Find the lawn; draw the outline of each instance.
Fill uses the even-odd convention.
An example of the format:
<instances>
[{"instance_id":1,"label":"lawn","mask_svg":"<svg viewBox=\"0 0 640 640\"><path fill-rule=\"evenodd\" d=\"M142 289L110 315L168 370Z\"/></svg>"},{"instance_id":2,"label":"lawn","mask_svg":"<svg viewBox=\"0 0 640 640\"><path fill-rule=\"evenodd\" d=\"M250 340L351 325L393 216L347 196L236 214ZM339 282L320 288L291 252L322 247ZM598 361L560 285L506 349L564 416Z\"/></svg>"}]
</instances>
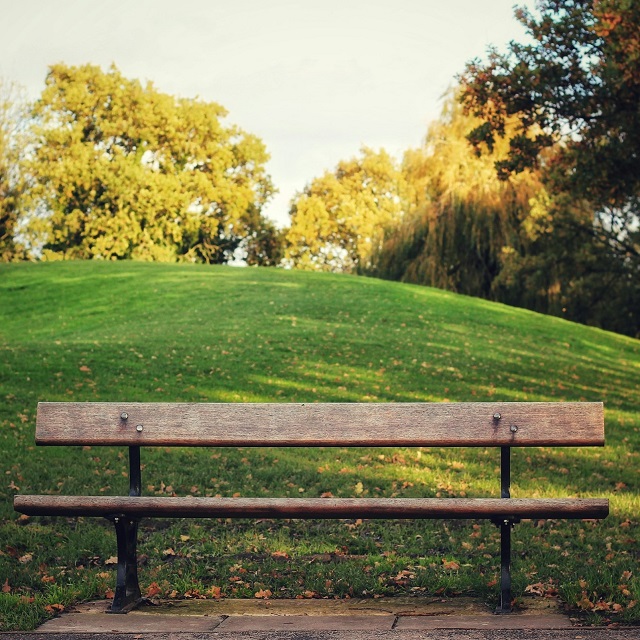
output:
<instances>
[{"instance_id":1,"label":"lawn","mask_svg":"<svg viewBox=\"0 0 640 640\"><path fill-rule=\"evenodd\" d=\"M589 622L640 623L639 511L640 341L510 307L428 288L359 277L265 269L131 263L68 262L0 265L0 471L0 624L2 629L30 628L77 600L109 597L115 581L115 536L109 522L95 519L25 518L12 511L13 494L39 492L123 494L128 488L126 451L109 448L37 448L33 445L37 401L394 402L602 400L606 406L606 448L538 448L512 451L513 497L608 497L612 513L605 521L526 521L514 528L513 591L521 605L531 597L559 597L569 610ZM488 522L282 521L151 520L141 523L141 586L148 595L173 598L236 597L338 598L406 594L424 597L475 596L495 605L499 573L498 530ZM143 449L143 492L149 495L338 496L499 496L499 451L494 449L173 449Z\"/></svg>"}]
</instances>

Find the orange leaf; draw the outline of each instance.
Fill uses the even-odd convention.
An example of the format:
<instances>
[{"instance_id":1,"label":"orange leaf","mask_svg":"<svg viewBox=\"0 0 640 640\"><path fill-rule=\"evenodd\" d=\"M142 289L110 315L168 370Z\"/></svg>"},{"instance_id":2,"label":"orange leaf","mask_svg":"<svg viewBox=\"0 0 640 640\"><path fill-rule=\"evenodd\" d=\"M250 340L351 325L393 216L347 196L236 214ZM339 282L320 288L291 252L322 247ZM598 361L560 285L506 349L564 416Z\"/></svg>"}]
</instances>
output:
<instances>
[{"instance_id":1,"label":"orange leaf","mask_svg":"<svg viewBox=\"0 0 640 640\"><path fill-rule=\"evenodd\" d=\"M268 590L260 590L254 594L254 598L259 598L268 599L272 594L271 590L266 589Z\"/></svg>"},{"instance_id":2,"label":"orange leaf","mask_svg":"<svg viewBox=\"0 0 640 640\"><path fill-rule=\"evenodd\" d=\"M221 587L217 586L211 586L207 591L208 594L217 599L221 598Z\"/></svg>"},{"instance_id":3,"label":"orange leaf","mask_svg":"<svg viewBox=\"0 0 640 640\"><path fill-rule=\"evenodd\" d=\"M457 570L461 567L460 566L457 562L453 561L447 561L444 557L442 560L444 569L449 570Z\"/></svg>"},{"instance_id":4,"label":"orange leaf","mask_svg":"<svg viewBox=\"0 0 640 640\"><path fill-rule=\"evenodd\" d=\"M147 589L146 593L146 597L150 598L160 593L161 593L161 589L157 583L158 582L152 582Z\"/></svg>"},{"instance_id":5,"label":"orange leaf","mask_svg":"<svg viewBox=\"0 0 640 640\"><path fill-rule=\"evenodd\" d=\"M5 581L5 582L1 589L3 593L7 593L11 591L11 588L9 584L8 583L8 577Z\"/></svg>"},{"instance_id":6,"label":"orange leaf","mask_svg":"<svg viewBox=\"0 0 640 640\"><path fill-rule=\"evenodd\" d=\"M544 595L545 587L540 581L539 583L532 584L525 587L525 592L540 596Z\"/></svg>"},{"instance_id":7,"label":"orange leaf","mask_svg":"<svg viewBox=\"0 0 640 640\"><path fill-rule=\"evenodd\" d=\"M45 611L46 611L51 614L55 614L64 611L65 608L64 605L57 603L53 604L44 606Z\"/></svg>"}]
</instances>

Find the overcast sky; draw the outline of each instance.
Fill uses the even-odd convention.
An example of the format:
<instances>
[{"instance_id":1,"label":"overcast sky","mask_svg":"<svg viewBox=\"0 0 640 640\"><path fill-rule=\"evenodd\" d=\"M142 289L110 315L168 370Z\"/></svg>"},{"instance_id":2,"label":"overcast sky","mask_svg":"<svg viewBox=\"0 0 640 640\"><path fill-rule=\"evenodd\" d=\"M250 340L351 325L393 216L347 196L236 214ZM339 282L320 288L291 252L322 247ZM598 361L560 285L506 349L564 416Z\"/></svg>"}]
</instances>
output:
<instances>
[{"instance_id":1,"label":"overcast sky","mask_svg":"<svg viewBox=\"0 0 640 640\"><path fill-rule=\"evenodd\" d=\"M159 90L176 95L218 102L229 110L228 120L261 137L271 154L269 172L280 191L265 213L280 223L286 223L289 199L315 176L358 153L361 146L382 147L399 158L406 148L419 146L429 124L440 112L442 96L471 57L483 56L489 43L503 47L511 39L521 40L524 32L513 16L513 0L165 0L0 0L0 77L23 85L32 99L41 93L48 65L58 62L76 65L91 63L107 68L113 62L126 77L152 81ZM531 7L532 0L517 2Z\"/></svg>"}]
</instances>

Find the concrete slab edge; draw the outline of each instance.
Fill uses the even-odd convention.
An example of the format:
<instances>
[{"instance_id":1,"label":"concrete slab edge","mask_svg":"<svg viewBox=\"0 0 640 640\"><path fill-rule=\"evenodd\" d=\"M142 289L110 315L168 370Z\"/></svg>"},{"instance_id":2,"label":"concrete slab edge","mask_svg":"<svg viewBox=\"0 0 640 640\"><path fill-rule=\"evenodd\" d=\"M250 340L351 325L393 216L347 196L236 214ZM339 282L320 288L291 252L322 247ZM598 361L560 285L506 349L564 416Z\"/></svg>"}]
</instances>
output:
<instances>
[{"instance_id":1,"label":"concrete slab edge","mask_svg":"<svg viewBox=\"0 0 640 640\"><path fill-rule=\"evenodd\" d=\"M213 631L206 632L132 633L87 633L0 632L0 640L239 640L514 640L514 630L445 630L440 629L420 631L412 630L370 631L356 632L352 630L348 631L258 631L225 633ZM577 627L569 630L517 630L518 640L640 640L640 627L622 627L614 629L602 628L585 628Z\"/></svg>"}]
</instances>

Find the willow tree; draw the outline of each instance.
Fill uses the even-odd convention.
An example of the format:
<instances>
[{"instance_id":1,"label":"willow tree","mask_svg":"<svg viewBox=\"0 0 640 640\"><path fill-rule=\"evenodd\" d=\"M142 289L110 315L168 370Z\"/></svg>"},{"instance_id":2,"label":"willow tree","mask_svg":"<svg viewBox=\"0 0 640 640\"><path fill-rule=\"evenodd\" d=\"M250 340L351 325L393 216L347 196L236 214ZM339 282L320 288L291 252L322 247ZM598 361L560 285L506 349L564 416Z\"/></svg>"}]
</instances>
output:
<instances>
[{"instance_id":1,"label":"willow tree","mask_svg":"<svg viewBox=\"0 0 640 640\"><path fill-rule=\"evenodd\" d=\"M365 147L359 156L339 163L333 172L326 172L320 177L316 178L300 193L295 196L290 209L291 225L286 236L285 260L295 268L311 270L353 272L370 268L372 254L379 249L386 228L397 223L403 211L403 194L405 186L401 171L392 157L383 150L377 152Z\"/></svg>"},{"instance_id":2,"label":"willow tree","mask_svg":"<svg viewBox=\"0 0 640 640\"><path fill-rule=\"evenodd\" d=\"M50 68L42 95L34 106L33 151L27 170L33 185L31 231L41 234L44 257L202 261L225 262L237 248L251 242L263 221L261 209L274 190L264 166L269 157L260 139L222 121L228 112L216 103L174 97L160 92L152 85L124 78L114 65L106 72L93 65L76 67L59 64Z\"/></svg>"},{"instance_id":3,"label":"willow tree","mask_svg":"<svg viewBox=\"0 0 640 640\"><path fill-rule=\"evenodd\" d=\"M530 216L532 199L541 196L541 187L535 174L526 172L507 182L498 180L493 163L503 149L495 148L494 153L478 157L472 152L466 136L478 122L474 118L464 115L453 95L447 101L440 119L431 125L421 148L406 151L403 161L403 170L408 187L409 199L408 213L399 225L388 232L379 252L375 255L371 272L378 276L433 286L471 295L494 298L496 280L506 264L513 264L512 255L521 253L527 240L521 224Z\"/></svg>"}]
</instances>

